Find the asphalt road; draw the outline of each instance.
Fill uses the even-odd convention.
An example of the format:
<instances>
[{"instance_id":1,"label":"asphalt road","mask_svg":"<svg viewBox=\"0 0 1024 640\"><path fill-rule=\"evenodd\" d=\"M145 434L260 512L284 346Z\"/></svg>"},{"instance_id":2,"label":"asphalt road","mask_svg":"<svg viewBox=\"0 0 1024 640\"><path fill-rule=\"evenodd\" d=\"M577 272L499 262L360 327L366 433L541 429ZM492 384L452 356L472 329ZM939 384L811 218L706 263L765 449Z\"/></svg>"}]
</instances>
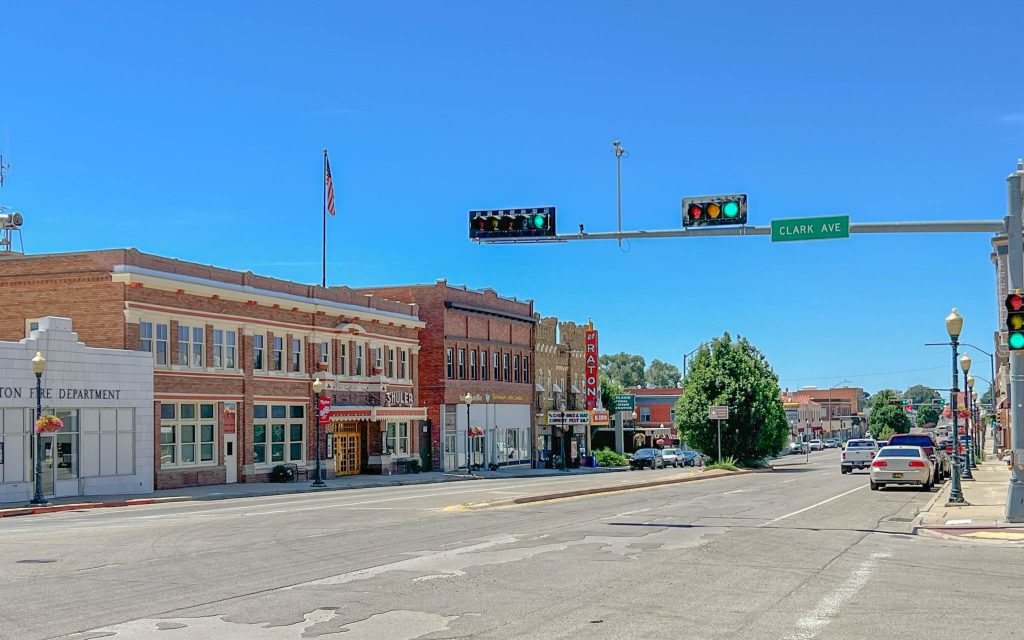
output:
<instances>
[{"instance_id":1,"label":"asphalt road","mask_svg":"<svg viewBox=\"0 0 1024 640\"><path fill-rule=\"evenodd\" d=\"M909 522L932 495L909 489L869 492L866 474L840 475L837 450L812 454L810 466L534 504L465 510L456 506L621 480L622 474L566 478L512 479L62 513L0 520L0 639L54 638L281 640L322 637L349 640L405 640L440 638L626 638L655 637L810 640L859 638L1022 637L1022 563L1020 547L929 539L909 535ZM638 471L652 478L668 471Z\"/></svg>"}]
</instances>

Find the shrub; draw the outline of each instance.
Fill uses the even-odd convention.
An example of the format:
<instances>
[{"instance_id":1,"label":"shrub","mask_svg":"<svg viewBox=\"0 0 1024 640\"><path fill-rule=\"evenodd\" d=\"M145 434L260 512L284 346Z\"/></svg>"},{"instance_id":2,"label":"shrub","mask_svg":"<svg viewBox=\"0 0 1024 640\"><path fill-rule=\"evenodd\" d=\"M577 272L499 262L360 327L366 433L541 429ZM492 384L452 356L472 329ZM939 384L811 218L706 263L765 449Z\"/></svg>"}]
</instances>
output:
<instances>
[{"instance_id":1,"label":"shrub","mask_svg":"<svg viewBox=\"0 0 1024 640\"><path fill-rule=\"evenodd\" d=\"M295 479L294 478L293 470L285 465L279 465L274 466L271 472L271 482L289 482Z\"/></svg>"},{"instance_id":2,"label":"shrub","mask_svg":"<svg viewBox=\"0 0 1024 640\"><path fill-rule=\"evenodd\" d=\"M707 469L721 469L729 471L738 471L739 469L737 461L734 457L728 456L719 461L704 467Z\"/></svg>"},{"instance_id":3,"label":"shrub","mask_svg":"<svg viewBox=\"0 0 1024 640\"><path fill-rule=\"evenodd\" d=\"M598 465L602 467L615 467L628 465L628 460L625 456L606 447L595 452Z\"/></svg>"}]
</instances>

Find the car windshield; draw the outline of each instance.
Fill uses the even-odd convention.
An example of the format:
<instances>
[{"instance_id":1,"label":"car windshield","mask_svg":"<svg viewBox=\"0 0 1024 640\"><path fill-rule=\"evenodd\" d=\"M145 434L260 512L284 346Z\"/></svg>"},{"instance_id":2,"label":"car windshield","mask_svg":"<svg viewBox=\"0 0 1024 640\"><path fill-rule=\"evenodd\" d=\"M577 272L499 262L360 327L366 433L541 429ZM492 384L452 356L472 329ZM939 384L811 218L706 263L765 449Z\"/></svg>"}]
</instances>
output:
<instances>
[{"instance_id":1,"label":"car windshield","mask_svg":"<svg viewBox=\"0 0 1024 640\"><path fill-rule=\"evenodd\" d=\"M902 447L886 447L879 452L878 457L921 457L922 453L918 448Z\"/></svg>"},{"instance_id":2,"label":"car windshield","mask_svg":"<svg viewBox=\"0 0 1024 640\"><path fill-rule=\"evenodd\" d=\"M652 449L642 449L637 451L633 456L637 458L652 457L657 453Z\"/></svg>"},{"instance_id":3,"label":"car windshield","mask_svg":"<svg viewBox=\"0 0 1024 640\"><path fill-rule=\"evenodd\" d=\"M873 448L876 444L872 441L868 440L851 440L846 443L846 448Z\"/></svg>"}]
</instances>

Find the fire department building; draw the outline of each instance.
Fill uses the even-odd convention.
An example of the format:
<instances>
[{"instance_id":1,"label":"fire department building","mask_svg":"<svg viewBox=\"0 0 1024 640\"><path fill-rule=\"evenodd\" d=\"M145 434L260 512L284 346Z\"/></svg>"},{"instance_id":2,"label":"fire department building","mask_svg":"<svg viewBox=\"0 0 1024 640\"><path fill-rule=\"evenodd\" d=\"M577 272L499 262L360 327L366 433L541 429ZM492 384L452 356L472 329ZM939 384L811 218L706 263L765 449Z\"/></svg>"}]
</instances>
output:
<instances>
[{"instance_id":1,"label":"fire department building","mask_svg":"<svg viewBox=\"0 0 1024 640\"><path fill-rule=\"evenodd\" d=\"M416 304L397 302L340 287L322 288L141 253L133 248L73 253L0 257L0 340L17 341L29 335L43 316L70 317L82 342L90 346L148 352L153 360L153 464L156 488L266 480L276 465L288 465L300 478L312 477L316 447L312 384L316 376L325 381L332 406L321 450L327 475L376 472L420 457L420 424L426 417L417 389L420 320Z\"/></svg>"}]
</instances>

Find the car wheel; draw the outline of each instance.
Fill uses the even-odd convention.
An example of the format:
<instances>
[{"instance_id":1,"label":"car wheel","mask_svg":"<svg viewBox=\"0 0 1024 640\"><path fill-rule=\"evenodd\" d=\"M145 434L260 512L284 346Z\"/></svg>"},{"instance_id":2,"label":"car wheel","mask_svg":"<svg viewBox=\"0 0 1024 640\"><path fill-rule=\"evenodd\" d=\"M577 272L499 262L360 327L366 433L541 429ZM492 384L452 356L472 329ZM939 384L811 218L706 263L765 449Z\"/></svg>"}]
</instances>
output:
<instances>
[{"instance_id":1,"label":"car wheel","mask_svg":"<svg viewBox=\"0 0 1024 640\"><path fill-rule=\"evenodd\" d=\"M874 482L875 481L871 481L870 484L870 490L875 491L879 490L880 486L879 484Z\"/></svg>"}]
</instances>

